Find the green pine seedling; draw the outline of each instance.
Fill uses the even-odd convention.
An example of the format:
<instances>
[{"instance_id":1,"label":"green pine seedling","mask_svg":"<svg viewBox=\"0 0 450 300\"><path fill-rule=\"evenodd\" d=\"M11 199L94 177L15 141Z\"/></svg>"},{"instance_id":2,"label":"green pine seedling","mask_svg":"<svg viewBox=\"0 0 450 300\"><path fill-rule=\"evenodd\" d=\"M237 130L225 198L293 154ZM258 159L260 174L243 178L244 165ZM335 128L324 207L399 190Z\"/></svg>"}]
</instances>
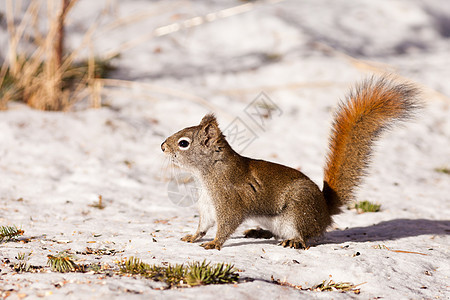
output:
<instances>
[{"instance_id":1,"label":"green pine seedling","mask_svg":"<svg viewBox=\"0 0 450 300\"><path fill-rule=\"evenodd\" d=\"M22 252L19 252L16 257L16 258L18 261L18 262L14 264L13 268L15 271L19 273L24 272L30 272L31 268L31 265L27 263L31 255L31 252L27 254Z\"/></svg>"},{"instance_id":2,"label":"green pine seedling","mask_svg":"<svg viewBox=\"0 0 450 300\"><path fill-rule=\"evenodd\" d=\"M221 263L222 264L211 265L205 261L201 262L194 262L187 265L179 264L164 266L153 265L151 266L134 257L131 257L120 264L120 272L123 274L139 275L153 280L167 283L170 287L177 286L192 286L212 284L234 283L238 281L239 275L233 265Z\"/></svg>"},{"instance_id":3,"label":"green pine seedling","mask_svg":"<svg viewBox=\"0 0 450 300\"><path fill-rule=\"evenodd\" d=\"M190 286L213 284L234 283L238 281L239 276L235 269L233 265L226 264L222 263L212 266L204 260L202 263L196 262L189 264L189 272L186 277L186 281Z\"/></svg>"},{"instance_id":4,"label":"green pine seedling","mask_svg":"<svg viewBox=\"0 0 450 300\"><path fill-rule=\"evenodd\" d=\"M51 255L47 255L48 259L47 263L50 267L52 271L64 273L69 272L73 272L80 269L78 265L73 261L73 256L67 253L66 251L62 251L55 256Z\"/></svg>"},{"instance_id":5,"label":"green pine seedling","mask_svg":"<svg viewBox=\"0 0 450 300\"><path fill-rule=\"evenodd\" d=\"M360 201L355 204L354 207L358 212L359 213L372 212L376 212L380 211L381 204L376 204L369 201Z\"/></svg>"},{"instance_id":6,"label":"green pine seedling","mask_svg":"<svg viewBox=\"0 0 450 300\"><path fill-rule=\"evenodd\" d=\"M0 226L0 243L5 241L6 242L15 240L17 236L22 235L23 235L24 231L20 229L19 229L14 225L12 226Z\"/></svg>"},{"instance_id":7,"label":"green pine seedling","mask_svg":"<svg viewBox=\"0 0 450 300\"><path fill-rule=\"evenodd\" d=\"M150 265L141 261L140 259L133 257L131 257L125 261L121 263L120 270L121 273L127 274L131 274L146 275L150 268Z\"/></svg>"}]
</instances>

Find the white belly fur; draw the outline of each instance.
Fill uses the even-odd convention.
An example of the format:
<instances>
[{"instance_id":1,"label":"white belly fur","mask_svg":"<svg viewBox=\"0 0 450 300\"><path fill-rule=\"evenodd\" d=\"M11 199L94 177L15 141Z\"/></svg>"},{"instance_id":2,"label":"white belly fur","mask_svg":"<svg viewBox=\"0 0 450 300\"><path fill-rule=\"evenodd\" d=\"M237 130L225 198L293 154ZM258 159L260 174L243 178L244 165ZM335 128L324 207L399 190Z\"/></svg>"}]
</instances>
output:
<instances>
[{"instance_id":1,"label":"white belly fur","mask_svg":"<svg viewBox=\"0 0 450 300\"><path fill-rule=\"evenodd\" d=\"M276 238L285 239L294 239L299 235L297 230L295 226L292 222L287 221L285 215L283 219L282 216L277 216L273 217L254 217L251 219L260 224L262 228L272 232Z\"/></svg>"},{"instance_id":2,"label":"white belly fur","mask_svg":"<svg viewBox=\"0 0 450 300\"><path fill-rule=\"evenodd\" d=\"M216 212L212 198L209 195L206 188L201 183L201 192L199 200L197 205L199 210L201 226L201 230L206 232L207 230L213 226L216 222Z\"/></svg>"}]
</instances>

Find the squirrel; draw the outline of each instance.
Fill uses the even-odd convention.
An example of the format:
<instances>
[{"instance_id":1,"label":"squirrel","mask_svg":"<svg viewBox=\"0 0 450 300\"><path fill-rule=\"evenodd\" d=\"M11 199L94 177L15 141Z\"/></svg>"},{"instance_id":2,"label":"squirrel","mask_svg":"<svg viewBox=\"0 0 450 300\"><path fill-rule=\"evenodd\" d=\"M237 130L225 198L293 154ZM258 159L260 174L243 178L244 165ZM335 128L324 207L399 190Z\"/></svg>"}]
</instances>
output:
<instances>
[{"instance_id":1,"label":"squirrel","mask_svg":"<svg viewBox=\"0 0 450 300\"><path fill-rule=\"evenodd\" d=\"M280 164L241 156L231 148L220 129L214 114L205 115L199 125L186 128L170 136L162 143L161 148L164 153L170 156L174 163L191 171L201 184L202 193L198 201L199 213L199 225L195 234L184 236L181 240L188 242L195 242L202 238L210 228L217 223L217 232L214 240L200 244L206 249L220 249L224 243L243 221L250 218L256 220L269 230L255 229L248 230L244 233L246 237L260 237L282 239L281 246L306 249L308 239L322 235L332 221L332 216L341 212L341 207L354 199L355 188L360 185L369 165L373 145L382 132L398 121L408 120L421 105L418 99L420 92L412 83L397 82L391 76L369 77L350 91L346 102L341 102L335 114L324 171L323 190L300 171Z\"/></svg>"}]
</instances>

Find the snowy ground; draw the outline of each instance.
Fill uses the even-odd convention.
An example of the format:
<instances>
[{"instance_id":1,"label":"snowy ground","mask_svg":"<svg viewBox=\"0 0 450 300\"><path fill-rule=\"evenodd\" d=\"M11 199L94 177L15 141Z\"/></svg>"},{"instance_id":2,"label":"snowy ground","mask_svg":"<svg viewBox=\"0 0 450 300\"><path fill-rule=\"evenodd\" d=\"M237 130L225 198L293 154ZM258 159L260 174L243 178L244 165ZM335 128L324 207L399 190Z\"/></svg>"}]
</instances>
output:
<instances>
[{"instance_id":1,"label":"snowy ground","mask_svg":"<svg viewBox=\"0 0 450 300\"><path fill-rule=\"evenodd\" d=\"M126 49L120 44L150 33L155 28L245 3L241 1L93 1L81 0L70 17L68 42L72 47L81 41L82 35L103 8L108 7L94 41L99 54L122 49L120 57L114 61L118 68L114 78L136 82L131 88L106 87L102 109L80 109L66 113L34 111L20 104L12 104L8 111L0 112L0 225L19 225L31 241L2 243L0 247L0 295L9 299L42 297L75 299L120 298L228 298L275 298L448 299L450 295L450 176L435 169L450 167L450 6L447 0L348 1L334 0L258 2L247 12L142 42L132 49ZM284 249L276 241L243 239L242 231L255 224L243 224L221 250L205 250L198 245L181 242L180 237L195 230L197 221L195 206L186 207L174 204L168 196L167 186L173 173L160 149L161 142L175 131L198 123L206 112L214 111L223 129L237 117L254 131L257 138L247 147L233 143L245 155L278 162L300 169L320 185L333 108L354 82L374 73L379 74L387 70L414 81L422 88L426 107L414 121L384 136L376 151L370 175L360 190L358 199L381 203L381 212L360 214L350 209L335 218L335 225L309 250ZM233 263L247 281L238 284L160 291L152 281L115 276L110 277L88 274L30 273L16 274L7 265L19 252L32 253L30 264L45 265L48 255L64 250L85 251L86 247L118 250L116 256L76 255L84 262L111 263L124 257L136 256L149 263L181 263L196 260ZM253 123L243 111L263 90L281 110L261 129ZM301 291L271 283L271 277L308 288L329 278L361 285L361 294ZM5 21L1 21L0 49L6 49ZM128 16L143 16L138 23L116 22ZM100 194L106 207L102 210L89 206L97 201ZM203 240L215 237L213 229ZM381 245L403 253L380 249Z\"/></svg>"}]
</instances>

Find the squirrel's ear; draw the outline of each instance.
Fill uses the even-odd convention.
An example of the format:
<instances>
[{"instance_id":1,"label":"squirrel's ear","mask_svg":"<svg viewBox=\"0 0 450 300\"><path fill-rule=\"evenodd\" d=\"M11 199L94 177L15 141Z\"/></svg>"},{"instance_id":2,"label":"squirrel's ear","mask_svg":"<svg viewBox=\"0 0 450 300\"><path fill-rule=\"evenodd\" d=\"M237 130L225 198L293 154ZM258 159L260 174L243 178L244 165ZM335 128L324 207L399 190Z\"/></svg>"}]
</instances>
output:
<instances>
[{"instance_id":1,"label":"squirrel's ear","mask_svg":"<svg viewBox=\"0 0 450 300\"><path fill-rule=\"evenodd\" d=\"M209 114L204 117L203 118L200 124L201 128L202 135L204 136L204 140L203 141L204 145L208 146L215 141L221 136L221 132L218 125L217 121L214 115L213 114Z\"/></svg>"},{"instance_id":2,"label":"squirrel's ear","mask_svg":"<svg viewBox=\"0 0 450 300\"><path fill-rule=\"evenodd\" d=\"M200 125L205 125L209 123L216 123L217 126L217 121L215 115L211 113L206 115L202 118L202 119L200 123Z\"/></svg>"}]
</instances>

